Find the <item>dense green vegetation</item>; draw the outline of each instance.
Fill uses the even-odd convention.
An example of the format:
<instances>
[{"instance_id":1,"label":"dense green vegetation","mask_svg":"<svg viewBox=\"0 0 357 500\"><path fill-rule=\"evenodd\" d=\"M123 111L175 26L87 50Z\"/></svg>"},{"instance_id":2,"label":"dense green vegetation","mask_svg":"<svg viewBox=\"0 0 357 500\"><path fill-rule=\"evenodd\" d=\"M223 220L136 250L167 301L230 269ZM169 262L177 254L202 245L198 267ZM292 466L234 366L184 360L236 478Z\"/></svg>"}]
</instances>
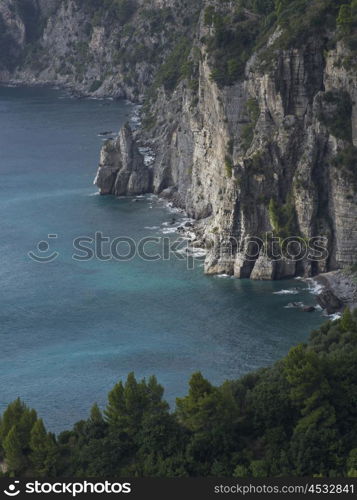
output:
<instances>
[{"instance_id":1,"label":"dense green vegetation","mask_svg":"<svg viewBox=\"0 0 357 500\"><path fill-rule=\"evenodd\" d=\"M318 115L319 120L324 124L332 135L339 139L344 140L347 144L339 150L333 161L334 165L338 170L344 179L353 187L354 191L357 191L357 148L353 145L352 136L352 103L351 98L347 92L334 90L324 93L322 97L323 105Z\"/></svg>"},{"instance_id":2,"label":"dense green vegetation","mask_svg":"<svg viewBox=\"0 0 357 500\"><path fill-rule=\"evenodd\" d=\"M269 204L269 215L270 223L274 231L274 235L278 237L283 239L288 238L292 236L298 236L296 210L290 199L284 204L279 204L276 199L272 198Z\"/></svg>"},{"instance_id":3,"label":"dense green vegetation","mask_svg":"<svg viewBox=\"0 0 357 500\"><path fill-rule=\"evenodd\" d=\"M219 86L230 85L244 77L244 72L245 66L255 46L257 38L261 30L260 19L255 15L247 14L247 10L239 9L232 14L229 14L223 11L217 11L212 7L208 7L205 12L204 18L206 26L214 32L205 40L212 67L212 78Z\"/></svg>"},{"instance_id":4,"label":"dense green vegetation","mask_svg":"<svg viewBox=\"0 0 357 500\"><path fill-rule=\"evenodd\" d=\"M150 23L150 29L156 31L164 31L167 42L168 53L157 72L152 87L149 92L150 96L161 85L169 92L173 91L181 80L185 80L190 88L194 91L197 91L198 85L198 64L200 56L200 52L197 48L193 46L192 35L192 28L197 22L200 12L200 6L198 2L197 5L190 5L190 15L182 19L174 16L173 9L168 8L164 8L157 11L144 11L146 17ZM188 11L188 6L183 3L181 7ZM177 30L179 21L182 25L179 31Z\"/></svg>"},{"instance_id":5,"label":"dense green vegetation","mask_svg":"<svg viewBox=\"0 0 357 500\"><path fill-rule=\"evenodd\" d=\"M268 62L273 59L276 50L295 48L309 43L312 38L320 40L321 45L327 48L333 47L337 40L344 39L352 51L357 50L357 0L236 0L234 10L227 2L223 2L219 7L213 5L206 8L204 15L204 22L210 33L205 40L212 67L212 77L220 86L231 85L237 81L244 79L245 66L251 55L259 49L263 49L261 55L262 61ZM270 47L266 48L268 37L274 33L279 26L282 31ZM331 36L334 31L335 35Z\"/></svg>"},{"instance_id":6,"label":"dense green vegetation","mask_svg":"<svg viewBox=\"0 0 357 500\"><path fill-rule=\"evenodd\" d=\"M178 82L185 74L185 72L188 56L190 52L190 43L186 38L182 38L177 43L165 62L160 68L157 74L156 81L157 86L163 85L167 91L173 91Z\"/></svg>"},{"instance_id":7,"label":"dense green vegetation","mask_svg":"<svg viewBox=\"0 0 357 500\"><path fill-rule=\"evenodd\" d=\"M351 0L343 2L339 10L337 21L337 25L339 29L339 34L340 38L344 38L348 45L351 50L355 53L357 50L357 0Z\"/></svg>"},{"instance_id":8,"label":"dense green vegetation","mask_svg":"<svg viewBox=\"0 0 357 500\"><path fill-rule=\"evenodd\" d=\"M242 134L241 141L243 149L246 152L251 145L254 137L254 131L258 120L260 115L260 110L258 100L250 98L247 102L247 108L248 122L242 129Z\"/></svg>"},{"instance_id":9,"label":"dense green vegetation","mask_svg":"<svg viewBox=\"0 0 357 500\"><path fill-rule=\"evenodd\" d=\"M95 404L88 420L78 422L72 430L64 432L57 437L47 432L35 413L18 400L8 406L0 421L0 452L10 475L71 476L214 476L259 477L289 475L357 476L357 373L355 369L357 357L357 314L346 310L341 320L327 323L312 334L309 342L293 348L288 355L274 366L248 375L239 380L224 383L221 387L215 387L198 373L191 377L188 395L177 400L176 410L172 413L163 398L163 389L153 377L148 380L137 381L132 373L125 383L119 382L109 394L107 406L103 414Z\"/></svg>"},{"instance_id":10,"label":"dense green vegetation","mask_svg":"<svg viewBox=\"0 0 357 500\"><path fill-rule=\"evenodd\" d=\"M231 154L227 154L225 157L225 166L227 177L231 178L233 175L233 170L234 166Z\"/></svg>"}]
</instances>

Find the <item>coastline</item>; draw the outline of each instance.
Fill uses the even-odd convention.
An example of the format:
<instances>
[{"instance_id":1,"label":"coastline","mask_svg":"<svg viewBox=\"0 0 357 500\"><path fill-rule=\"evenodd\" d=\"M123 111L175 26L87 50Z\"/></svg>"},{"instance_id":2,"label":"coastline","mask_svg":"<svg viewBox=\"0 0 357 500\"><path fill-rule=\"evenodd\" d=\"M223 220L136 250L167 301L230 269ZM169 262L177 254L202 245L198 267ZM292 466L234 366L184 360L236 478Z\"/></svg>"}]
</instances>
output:
<instances>
[{"instance_id":1,"label":"coastline","mask_svg":"<svg viewBox=\"0 0 357 500\"><path fill-rule=\"evenodd\" d=\"M151 166L155 158L155 153L150 145L141 140L141 129L142 125L141 121L140 110L142 105L140 101L136 101L125 95L112 95L106 92L101 91L93 92L86 92L79 86L67 81L55 81L45 80L41 81L35 80L8 79L0 81L0 85L4 87L40 87L66 91L72 97L76 99L86 99L90 98L103 99L125 99L134 106L133 112L129 120L132 129L135 142L137 142L140 153L143 156L146 166ZM327 272L307 279L321 289L315 292L317 303L326 311L328 315L334 315L342 312L346 306L352 310L357 309L357 272L346 269ZM178 233L187 238L192 245L191 250L193 255L197 252L201 258L205 251L202 239L202 229L199 221L190 218L190 223L188 227L184 224L175 228ZM171 196L167 196L168 193L163 192L158 195L159 198L166 199L167 208L176 209L175 199ZM181 211L187 216L184 210L176 208Z\"/></svg>"},{"instance_id":2,"label":"coastline","mask_svg":"<svg viewBox=\"0 0 357 500\"><path fill-rule=\"evenodd\" d=\"M45 88L64 91L68 93L70 97L77 99L86 99L90 98L97 99L120 99L127 100L134 105L140 105L139 101L135 101L125 95L111 94L107 92L98 91L94 92L85 91L83 88L70 82L64 81L50 80L4 79L0 79L0 87L17 88L23 87L34 88Z\"/></svg>"}]
</instances>

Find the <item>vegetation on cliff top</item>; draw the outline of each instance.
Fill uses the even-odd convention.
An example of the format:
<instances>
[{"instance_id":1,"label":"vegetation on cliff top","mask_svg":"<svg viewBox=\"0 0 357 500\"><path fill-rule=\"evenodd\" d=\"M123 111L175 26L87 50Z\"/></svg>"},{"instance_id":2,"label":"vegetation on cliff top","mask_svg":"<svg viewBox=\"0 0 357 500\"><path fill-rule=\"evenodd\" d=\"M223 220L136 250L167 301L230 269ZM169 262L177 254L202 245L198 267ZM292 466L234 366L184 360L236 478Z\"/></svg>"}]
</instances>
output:
<instances>
[{"instance_id":1,"label":"vegetation on cliff top","mask_svg":"<svg viewBox=\"0 0 357 500\"><path fill-rule=\"evenodd\" d=\"M247 62L253 53L261 49L262 60L266 63L274 59L275 50L295 48L319 37L322 45L331 48L337 40L343 39L353 52L357 49L357 0L239 0L209 4L201 14L207 34L199 41L192 41L196 32L192 27L196 25L201 9L201 1L191 5L184 1L178 0L175 8L167 7L150 9L134 0L75 0L76 8L84 13L82 30L84 39L79 41L87 43L95 26L104 26L107 31L114 30L118 35L113 46L114 50L113 59L114 64L124 64L125 82L135 86L135 64L147 62L154 65L158 71L155 85L163 84L165 89L171 91L179 81L189 76L191 88L197 88L195 72L187 73L188 69L194 67L190 52L201 43L205 44L214 81L221 86L231 85L244 78ZM5 29L0 30L0 56L3 66L12 69L23 61L39 69L44 69L38 59L46 61L51 55L41 53L40 39L48 19L49 12L44 13L34 0L17 0L13 5L13 10L25 23L27 45L21 59L13 51L14 42ZM62 61L62 74L69 74L74 70L78 81L83 79L83 66L91 63L90 59L68 66L68 61ZM130 23L136 12L143 21L146 17L145 33L138 33L136 23L143 32L142 22ZM268 39L274 32L280 34L270 46L266 47ZM56 9L69 0L59 0L53 5ZM186 38L185 48L181 42L181 37ZM150 81L156 79L153 70ZM148 34L153 40L144 39ZM183 9L187 16L180 15ZM177 57L177 67L173 64Z\"/></svg>"},{"instance_id":2,"label":"vegetation on cliff top","mask_svg":"<svg viewBox=\"0 0 357 500\"><path fill-rule=\"evenodd\" d=\"M326 44L328 39L330 47L339 39L344 39L352 51L357 50L357 0L236 0L234 9L225 1L219 7L211 5L206 8L204 15L204 22L209 31L209 35L205 40L212 68L212 78L221 86L231 85L237 81L244 79L246 63L253 53L262 48L262 58L268 60L273 57L275 50L297 48L307 43L313 38L321 37L321 43ZM268 39L279 28L278 35L269 48L265 48ZM333 31L335 36L331 37Z\"/></svg>"},{"instance_id":3,"label":"vegetation on cliff top","mask_svg":"<svg viewBox=\"0 0 357 500\"><path fill-rule=\"evenodd\" d=\"M176 410L172 413L163 398L163 389L153 377L148 380L137 381L132 373L125 383L119 382L110 393L104 415L95 404L88 420L78 422L72 430L65 431L57 437L47 432L37 414L18 400L8 406L0 421L0 453L8 468L8 475L73 476L109 477L114 476L206 476L267 477L287 475L305 476L312 475L357 477L357 373L355 369L357 354L357 314L346 310L341 320L327 323L312 334L309 342L293 348L288 355L274 366L248 375L239 380L224 383L221 387L215 387L198 373L192 375L188 395L177 400Z\"/></svg>"}]
</instances>

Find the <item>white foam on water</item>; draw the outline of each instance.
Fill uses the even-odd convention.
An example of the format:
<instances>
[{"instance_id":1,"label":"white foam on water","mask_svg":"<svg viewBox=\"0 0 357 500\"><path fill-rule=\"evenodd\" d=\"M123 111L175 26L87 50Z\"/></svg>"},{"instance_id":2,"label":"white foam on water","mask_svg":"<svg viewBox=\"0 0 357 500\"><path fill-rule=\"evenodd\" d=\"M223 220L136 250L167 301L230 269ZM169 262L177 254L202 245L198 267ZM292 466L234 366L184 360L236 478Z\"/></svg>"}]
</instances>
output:
<instances>
[{"instance_id":1,"label":"white foam on water","mask_svg":"<svg viewBox=\"0 0 357 500\"><path fill-rule=\"evenodd\" d=\"M148 200L149 199L153 199L157 200L158 199L158 195L151 193L147 195Z\"/></svg>"},{"instance_id":2,"label":"white foam on water","mask_svg":"<svg viewBox=\"0 0 357 500\"><path fill-rule=\"evenodd\" d=\"M167 202L166 205L166 207L170 213L182 214L186 215L185 211L182 209L174 206L172 202Z\"/></svg>"},{"instance_id":3,"label":"white foam on water","mask_svg":"<svg viewBox=\"0 0 357 500\"><path fill-rule=\"evenodd\" d=\"M205 249L201 248L190 248L189 251L196 257L205 257L207 253L207 251Z\"/></svg>"},{"instance_id":4,"label":"white foam on water","mask_svg":"<svg viewBox=\"0 0 357 500\"><path fill-rule=\"evenodd\" d=\"M308 285L308 290L311 294L315 295L319 295L324 289L324 286L313 279L311 278L310 277L307 281Z\"/></svg>"},{"instance_id":5,"label":"white foam on water","mask_svg":"<svg viewBox=\"0 0 357 500\"><path fill-rule=\"evenodd\" d=\"M342 316L342 314L340 313L336 313L334 314L328 315L328 316L331 321L335 321L340 319Z\"/></svg>"},{"instance_id":6,"label":"white foam on water","mask_svg":"<svg viewBox=\"0 0 357 500\"><path fill-rule=\"evenodd\" d=\"M300 293L298 290L294 289L284 289L277 292L273 292L275 296L276 295L296 295Z\"/></svg>"},{"instance_id":7,"label":"white foam on water","mask_svg":"<svg viewBox=\"0 0 357 500\"><path fill-rule=\"evenodd\" d=\"M189 254L189 249L186 247L183 248L175 250L175 253L184 254L186 255Z\"/></svg>"},{"instance_id":8,"label":"white foam on water","mask_svg":"<svg viewBox=\"0 0 357 500\"><path fill-rule=\"evenodd\" d=\"M177 228L175 227L170 227L172 228L166 227L168 228L163 228L162 231L163 234L172 234L177 232Z\"/></svg>"},{"instance_id":9,"label":"white foam on water","mask_svg":"<svg viewBox=\"0 0 357 500\"><path fill-rule=\"evenodd\" d=\"M186 247L176 250L177 253L184 254L192 257L193 258L198 258L205 257L207 253L205 249L201 248L196 248L190 247L184 246Z\"/></svg>"},{"instance_id":10,"label":"white foam on water","mask_svg":"<svg viewBox=\"0 0 357 500\"><path fill-rule=\"evenodd\" d=\"M184 236L183 236L184 238L189 240L194 241L196 237L195 233L188 231L187 230Z\"/></svg>"}]
</instances>

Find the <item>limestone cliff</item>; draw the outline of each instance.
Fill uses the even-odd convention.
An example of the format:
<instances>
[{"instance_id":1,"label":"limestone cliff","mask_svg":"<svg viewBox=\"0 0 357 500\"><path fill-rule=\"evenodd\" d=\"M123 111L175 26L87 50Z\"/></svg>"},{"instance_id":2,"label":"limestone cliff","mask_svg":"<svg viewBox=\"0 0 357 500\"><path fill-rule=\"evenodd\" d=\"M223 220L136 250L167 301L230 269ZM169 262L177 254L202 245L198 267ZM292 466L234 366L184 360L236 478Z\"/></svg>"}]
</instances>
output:
<instances>
[{"instance_id":1,"label":"limestone cliff","mask_svg":"<svg viewBox=\"0 0 357 500\"><path fill-rule=\"evenodd\" d=\"M315 274L355 264L357 260L357 207L356 184L357 172L356 57L341 40L329 49L327 34L310 36L296 47L280 48L278 42L284 31L278 28L271 32L266 44L270 49L252 53L238 81L228 85L219 85L212 77L212 65L205 41L213 28L205 22L202 13L191 55L193 64L197 65L197 87L193 90L186 80L180 83L172 94L161 90L150 112L156 119L154 126L143 134L157 153L154 167L153 188L156 193L173 185L179 194L176 198L192 217L205 220L202 239L209 251L206 263L206 273L226 272L242 278L273 279ZM271 236L283 239L294 236L304 241L323 238L319 244L321 253L292 251L287 258L272 259Z\"/></svg>"},{"instance_id":2,"label":"limestone cliff","mask_svg":"<svg viewBox=\"0 0 357 500\"><path fill-rule=\"evenodd\" d=\"M243 278L278 279L303 274L307 276L357 264L357 121L356 42L354 35L357 17L355 2L347 0L344 7L333 1L282 0L261 2L251 0L187 2L183 0L108 0L106 8L95 6L94 0L55 0L47 3L47 11L39 0L21 0L32 13L32 17L10 7L14 0L4 0L0 5L0 16L13 57L1 59L3 80L62 83L84 94L125 96L145 104L142 115L143 125L135 135L138 146L151 147L156 157L150 168L143 162L127 126L116 139L104 145L96 182L103 194L170 193L173 200L197 220L197 231L203 245L207 247L206 273L226 272ZM30 29L34 16L42 20L41 31ZM286 239L293 236L302 243L302 247L295 242L289 247ZM305 246L312 238L317 244L305 251Z\"/></svg>"}]
</instances>

